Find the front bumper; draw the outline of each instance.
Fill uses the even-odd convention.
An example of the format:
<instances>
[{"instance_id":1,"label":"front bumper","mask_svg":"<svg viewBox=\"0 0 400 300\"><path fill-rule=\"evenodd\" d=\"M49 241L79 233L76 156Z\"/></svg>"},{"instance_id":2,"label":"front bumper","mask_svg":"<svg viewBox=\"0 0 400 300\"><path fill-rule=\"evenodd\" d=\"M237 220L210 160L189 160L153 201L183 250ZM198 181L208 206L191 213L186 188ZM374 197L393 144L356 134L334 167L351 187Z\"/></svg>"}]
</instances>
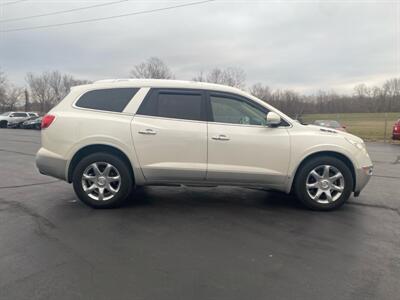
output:
<instances>
[{"instance_id":1,"label":"front bumper","mask_svg":"<svg viewBox=\"0 0 400 300\"><path fill-rule=\"evenodd\" d=\"M363 167L355 170L356 176L355 180L356 180L355 184L354 193L355 196L358 196L362 190L366 185L369 181L372 176L373 170L373 166L371 165L372 166Z\"/></svg>"},{"instance_id":2,"label":"front bumper","mask_svg":"<svg viewBox=\"0 0 400 300\"><path fill-rule=\"evenodd\" d=\"M36 165L40 173L46 175L61 179L66 181L66 175L67 161L58 155L45 149L46 148L40 148L36 156Z\"/></svg>"}]
</instances>

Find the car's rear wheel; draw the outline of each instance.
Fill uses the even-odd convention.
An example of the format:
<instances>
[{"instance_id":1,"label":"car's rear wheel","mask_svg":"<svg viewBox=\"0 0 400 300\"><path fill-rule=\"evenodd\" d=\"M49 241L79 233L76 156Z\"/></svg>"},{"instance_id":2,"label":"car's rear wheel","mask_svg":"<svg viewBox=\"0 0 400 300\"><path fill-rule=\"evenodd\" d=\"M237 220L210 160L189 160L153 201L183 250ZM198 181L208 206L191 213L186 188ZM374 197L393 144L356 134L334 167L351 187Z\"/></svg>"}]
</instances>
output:
<instances>
[{"instance_id":1,"label":"car's rear wheel","mask_svg":"<svg viewBox=\"0 0 400 300\"><path fill-rule=\"evenodd\" d=\"M89 206L96 208L111 208L120 206L126 201L132 189L133 181L130 171L124 162L119 158L113 155L106 153L94 153L83 158L76 166L73 173L73 187L79 199Z\"/></svg>"},{"instance_id":2,"label":"car's rear wheel","mask_svg":"<svg viewBox=\"0 0 400 300\"><path fill-rule=\"evenodd\" d=\"M314 210L332 210L338 208L343 205L350 196L353 189L353 176L348 166L341 160L335 157L325 156L319 156L311 159L301 166L301 168L296 176L294 184L294 191L299 200L307 207Z\"/></svg>"}]
</instances>

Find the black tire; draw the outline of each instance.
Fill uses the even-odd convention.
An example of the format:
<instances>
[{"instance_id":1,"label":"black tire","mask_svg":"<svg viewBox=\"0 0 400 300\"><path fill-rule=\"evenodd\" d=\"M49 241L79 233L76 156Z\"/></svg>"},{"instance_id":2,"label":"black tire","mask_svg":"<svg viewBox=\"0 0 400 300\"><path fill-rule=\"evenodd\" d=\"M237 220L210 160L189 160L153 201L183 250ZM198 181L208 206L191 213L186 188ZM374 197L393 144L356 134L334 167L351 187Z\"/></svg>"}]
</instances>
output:
<instances>
[{"instance_id":1,"label":"black tire","mask_svg":"<svg viewBox=\"0 0 400 300\"><path fill-rule=\"evenodd\" d=\"M41 129L41 125L40 124L36 124L33 128L32 126L32 129L40 130Z\"/></svg>"},{"instance_id":2,"label":"black tire","mask_svg":"<svg viewBox=\"0 0 400 300\"><path fill-rule=\"evenodd\" d=\"M74 190L79 199L86 204L94 208L114 208L123 205L131 193L133 185L133 179L130 171L124 161L114 155L103 152L91 154L82 159L76 166L73 172L73 179L72 181ZM112 166L116 168L121 178L119 191L111 199L102 201L93 199L87 195L82 186L82 180L83 174L86 168L96 162L102 162L111 164Z\"/></svg>"},{"instance_id":3,"label":"black tire","mask_svg":"<svg viewBox=\"0 0 400 300\"><path fill-rule=\"evenodd\" d=\"M353 190L353 183L354 181L352 173L347 165L341 160L335 157L329 156L317 156L307 161L301 166L297 172L294 183L294 192L297 198L301 201L303 205L312 210L327 211L336 209L340 207L347 201L351 194ZM344 188L341 195L335 201L328 203L320 203L312 199L308 192L306 187L307 179L311 171L322 165L328 165L332 166L341 172L343 176L344 180Z\"/></svg>"},{"instance_id":4,"label":"black tire","mask_svg":"<svg viewBox=\"0 0 400 300\"><path fill-rule=\"evenodd\" d=\"M0 128L7 128L7 126L8 122L6 121L1 121L0 124Z\"/></svg>"}]
</instances>

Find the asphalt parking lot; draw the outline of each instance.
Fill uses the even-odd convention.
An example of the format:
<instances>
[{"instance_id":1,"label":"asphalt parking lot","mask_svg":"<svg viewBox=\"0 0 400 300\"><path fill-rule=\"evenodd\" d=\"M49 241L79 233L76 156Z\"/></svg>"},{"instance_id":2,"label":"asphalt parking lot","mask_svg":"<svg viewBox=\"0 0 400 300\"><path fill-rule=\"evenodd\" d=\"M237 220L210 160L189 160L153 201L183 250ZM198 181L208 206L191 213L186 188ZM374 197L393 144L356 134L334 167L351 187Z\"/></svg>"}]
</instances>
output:
<instances>
[{"instance_id":1,"label":"asphalt parking lot","mask_svg":"<svg viewBox=\"0 0 400 300\"><path fill-rule=\"evenodd\" d=\"M230 299L400 299L400 145L372 143L367 145L375 165L375 174L362 194L337 211L325 213L305 210L292 197L281 194L240 188L184 188L149 187L136 192L137 200L123 208L112 210L94 210L79 202L69 184L38 174L34 165L34 156L40 145L40 131L0 129L0 299Z\"/></svg>"}]
</instances>

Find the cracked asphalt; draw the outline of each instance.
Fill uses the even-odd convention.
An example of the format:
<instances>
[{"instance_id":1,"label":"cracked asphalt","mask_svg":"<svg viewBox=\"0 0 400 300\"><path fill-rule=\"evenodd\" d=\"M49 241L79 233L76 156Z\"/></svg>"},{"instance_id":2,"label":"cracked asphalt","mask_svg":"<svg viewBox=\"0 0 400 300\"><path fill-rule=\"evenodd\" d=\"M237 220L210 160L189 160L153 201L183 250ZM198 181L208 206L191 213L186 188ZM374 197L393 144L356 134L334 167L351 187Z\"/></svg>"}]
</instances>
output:
<instances>
[{"instance_id":1,"label":"cracked asphalt","mask_svg":"<svg viewBox=\"0 0 400 300\"><path fill-rule=\"evenodd\" d=\"M332 212L314 212L303 209L294 198L283 194L238 188L195 188L149 187L138 190L133 201L124 208L112 210L94 210L82 204L75 196L69 184L38 174L34 165L34 156L40 145L40 133L36 131L0 129L0 299L226 299L399 299L400 291L400 145L369 143L368 148L375 165L375 174L359 198L352 198L342 209Z\"/></svg>"}]
</instances>

